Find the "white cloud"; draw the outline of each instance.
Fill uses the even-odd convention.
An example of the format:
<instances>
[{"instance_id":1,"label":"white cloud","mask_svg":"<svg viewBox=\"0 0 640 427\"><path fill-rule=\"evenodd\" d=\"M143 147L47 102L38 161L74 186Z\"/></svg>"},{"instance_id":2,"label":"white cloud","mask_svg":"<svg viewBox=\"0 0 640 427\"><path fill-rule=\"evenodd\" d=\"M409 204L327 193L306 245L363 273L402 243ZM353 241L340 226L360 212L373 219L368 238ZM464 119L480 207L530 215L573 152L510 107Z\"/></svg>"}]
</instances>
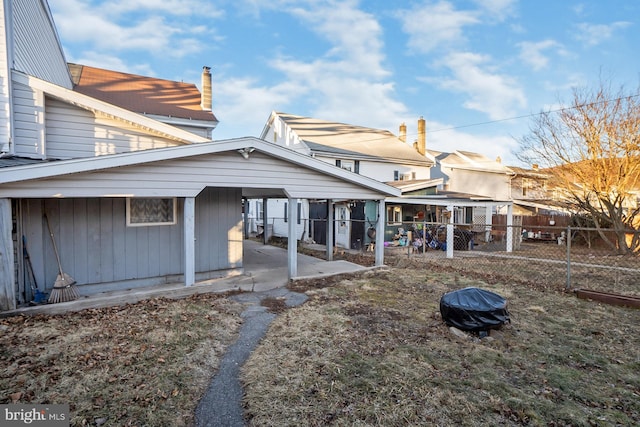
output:
<instances>
[{"instance_id":1,"label":"white cloud","mask_svg":"<svg viewBox=\"0 0 640 427\"><path fill-rule=\"evenodd\" d=\"M77 0L61 0L54 3L52 9L58 30L62 39L71 44L79 41L83 44L88 44L104 53L131 51L143 51L167 57L179 58L202 50L207 40L203 36L203 25L186 25L182 22L173 22L164 7L157 7L154 14L149 3L146 14L131 13L128 7L147 3L143 0L134 0L125 8L125 3L93 5ZM211 38L216 36L211 30ZM198 11L192 10L192 14Z\"/></svg>"},{"instance_id":2,"label":"white cloud","mask_svg":"<svg viewBox=\"0 0 640 427\"><path fill-rule=\"evenodd\" d=\"M104 55L94 51L82 52L78 57L74 56L66 55L68 61L74 63L112 70L116 70L121 72L146 76L155 76L155 74L149 65L145 64L134 64L127 62L116 56L108 55Z\"/></svg>"},{"instance_id":3,"label":"white cloud","mask_svg":"<svg viewBox=\"0 0 640 427\"><path fill-rule=\"evenodd\" d=\"M217 79L213 87L213 109L220 123L214 132L214 139L221 139L248 136L258 136L267 120L270 112L275 109L282 110L298 95L299 87L288 83L272 86L261 86L257 80L250 78L226 78Z\"/></svg>"},{"instance_id":4,"label":"white cloud","mask_svg":"<svg viewBox=\"0 0 640 427\"><path fill-rule=\"evenodd\" d=\"M487 56L471 53L453 53L444 58L442 62L452 73L452 77L433 81L441 87L451 91L465 94L468 98L463 104L465 108L476 110L485 113L493 120L498 120L513 116L515 111L526 107L526 98L522 89L512 77L496 73L488 64L491 59Z\"/></svg>"},{"instance_id":5,"label":"white cloud","mask_svg":"<svg viewBox=\"0 0 640 427\"><path fill-rule=\"evenodd\" d=\"M549 58L543 54L542 51L557 47L559 47L559 44L553 40L548 39L540 42L524 42L517 44L521 49L520 58L526 63L532 66L535 71L540 70L548 66Z\"/></svg>"},{"instance_id":6,"label":"white cloud","mask_svg":"<svg viewBox=\"0 0 640 427\"><path fill-rule=\"evenodd\" d=\"M513 14L515 7L516 0L473 0L477 5L493 18L499 21L503 21L508 17Z\"/></svg>"},{"instance_id":7,"label":"white cloud","mask_svg":"<svg viewBox=\"0 0 640 427\"><path fill-rule=\"evenodd\" d=\"M478 12L455 10L451 2L441 1L435 4L424 3L409 10L398 11L397 16L402 22L403 29L409 36L409 46L419 52L427 53L440 46L447 46L464 41L463 30L465 26L479 23Z\"/></svg>"},{"instance_id":8,"label":"white cloud","mask_svg":"<svg viewBox=\"0 0 640 427\"><path fill-rule=\"evenodd\" d=\"M382 77L388 75L387 71L382 68L381 64L384 59L381 27L373 16L356 8L349 2L339 2L333 5L318 7L309 9L295 8L291 9L292 14L310 25L309 29L326 39L332 44L332 48L325 56L327 61L338 61L349 65L341 72L364 74L374 77Z\"/></svg>"},{"instance_id":9,"label":"white cloud","mask_svg":"<svg viewBox=\"0 0 640 427\"><path fill-rule=\"evenodd\" d=\"M387 123L395 117L406 113L406 107L394 97L394 84L385 80L390 73L383 65L385 58L383 51L382 34L380 26L373 16L356 8L354 2L327 2L307 9L291 8L290 13L297 17L312 31L330 42L331 46L323 55L312 61L303 61L282 56L274 59L269 63L271 67L285 75L290 89L293 88L292 99L304 97L310 106L306 113L320 118L374 127L378 127L380 123Z\"/></svg>"},{"instance_id":10,"label":"white cloud","mask_svg":"<svg viewBox=\"0 0 640 427\"><path fill-rule=\"evenodd\" d=\"M575 38L589 46L595 46L612 37L616 31L624 29L632 25L632 22L622 21L618 21L610 24L599 24L581 23L576 26L578 31L575 35Z\"/></svg>"},{"instance_id":11,"label":"white cloud","mask_svg":"<svg viewBox=\"0 0 640 427\"><path fill-rule=\"evenodd\" d=\"M267 65L283 75L283 83L262 87L257 80L245 79L222 83L221 101L228 102L215 108L221 115L221 124L216 131L216 135L224 135L223 122L248 123L258 117L260 123L252 123L251 127L259 133L271 109L353 124L386 129L388 125L395 129L407 113L406 105L396 100L394 83L386 80L390 73L383 65L385 58L383 53L382 30L374 16L359 9L354 1L308 2L303 9L298 1L280 9L296 17L305 28L329 42L330 46L313 60L308 61L281 55L270 60ZM273 7L273 3L265 4L253 0L253 8ZM305 105L303 112L296 109L299 104ZM256 16L261 12L257 10L252 13Z\"/></svg>"},{"instance_id":12,"label":"white cloud","mask_svg":"<svg viewBox=\"0 0 640 427\"><path fill-rule=\"evenodd\" d=\"M164 0L160 1L156 0L119 0L108 2L108 7L104 9L105 13L119 15L126 12L139 12L142 10L154 13L188 16L192 15L205 16L209 18L220 18L224 16L225 12L215 4L205 0Z\"/></svg>"},{"instance_id":13,"label":"white cloud","mask_svg":"<svg viewBox=\"0 0 640 427\"><path fill-rule=\"evenodd\" d=\"M518 162L513 154L517 150L519 143L513 136L503 134L496 136L473 134L467 133L458 129L451 129L452 126L427 120L426 124L427 136L427 149L432 150L446 152L452 152L456 150L473 152L481 154L493 160L500 156L503 165L514 165Z\"/></svg>"}]
</instances>

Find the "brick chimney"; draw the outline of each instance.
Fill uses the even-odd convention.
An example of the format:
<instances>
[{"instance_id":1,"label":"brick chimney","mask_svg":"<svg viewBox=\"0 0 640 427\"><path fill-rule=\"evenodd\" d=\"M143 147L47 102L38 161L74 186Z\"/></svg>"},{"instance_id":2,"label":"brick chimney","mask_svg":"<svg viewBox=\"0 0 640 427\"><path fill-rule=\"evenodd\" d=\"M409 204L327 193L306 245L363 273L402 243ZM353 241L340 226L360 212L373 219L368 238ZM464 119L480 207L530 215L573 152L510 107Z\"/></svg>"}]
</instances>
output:
<instances>
[{"instance_id":1,"label":"brick chimney","mask_svg":"<svg viewBox=\"0 0 640 427\"><path fill-rule=\"evenodd\" d=\"M422 115L418 121L418 137L416 150L422 155L426 155L426 138L425 121Z\"/></svg>"},{"instance_id":2,"label":"brick chimney","mask_svg":"<svg viewBox=\"0 0 640 427\"><path fill-rule=\"evenodd\" d=\"M206 66L203 67L201 83L202 87L201 100L201 108L206 111L212 111L212 81L210 71L210 67Z\"/></svg>"},{"instance_id":3,"label":"brick chimney","mask_svg":"<svg viewBox=\"0 0 640 427\"><path fill-rule=\"evenodd\" d=\"M406 125L404 122L400 125L399 130L399 138L401 141L406 143L406 134L407 130Z\"/></svg>"}]
</instances>

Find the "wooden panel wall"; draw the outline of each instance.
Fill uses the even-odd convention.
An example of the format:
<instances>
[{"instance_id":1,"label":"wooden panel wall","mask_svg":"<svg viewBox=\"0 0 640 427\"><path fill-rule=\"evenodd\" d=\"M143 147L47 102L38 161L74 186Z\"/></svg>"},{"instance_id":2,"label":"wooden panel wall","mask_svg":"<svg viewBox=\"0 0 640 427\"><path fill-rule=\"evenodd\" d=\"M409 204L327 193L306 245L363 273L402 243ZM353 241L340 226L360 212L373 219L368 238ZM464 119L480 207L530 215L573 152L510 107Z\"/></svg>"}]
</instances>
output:
<instances>
[{"instance_id":1,"label":"wooden panel wall","mask_svg":"<svg viewBox=\"0 0 640 427\"><path fill-rule=\"evenodd\" d=\"M163 282L164 278L182 274L184 270L182 216L184 201L178 198L178 221L176 225L140 227L126 227L126 198L79 198L75 199L22 199L23 232L27 238L28 246L37 281L41 290L50 290L59 272L52 243L44 216L44 212L49 219L59 252L63 270L77 281L78 286L105 283L109 284L134 280L143 281L150 278L149 283ZM219 189L209 188L196 198L196 272L201 273L242 267L241 193L240 189ZM118 287L108 286L109 291Z\"/></svg>"},{"instance_id":2,"label":"wooden panel wall","mask_svg":"<svg viewBox=\"0 0 640 427\"><path fill-rule=\"evenodd\" d=\"M206 188L196 199L196 272L203 272L238 267L242 267L242 211L241 207L242 197L240 189L224 188Z\"/></svg>"},{"instance_id":3,"label":"wooden panel wall","mask_svg":"<svg viewBox=\"0 0 640 427\"><path fill-rule=\"evenodd\" d=\"M162 282L164 277L180 275L184 272L182 221L184 199L178 199L178 224L165 226L135 227L126 227L126 200L122 198L97 199L22 199L22 225L39 289L50 291L58 273L58 268L51 240L44 217L44 212L48 216L60 255L63 271L76 279L78 286L103 283L110 284L134 280L159 279L154 282ZM196 272L203 273L234 268L242 266L241 193L240 189L225 189L207 188L196 199ZM108 289L118 288L110 285Z\"/></svg>"}]
</instances>

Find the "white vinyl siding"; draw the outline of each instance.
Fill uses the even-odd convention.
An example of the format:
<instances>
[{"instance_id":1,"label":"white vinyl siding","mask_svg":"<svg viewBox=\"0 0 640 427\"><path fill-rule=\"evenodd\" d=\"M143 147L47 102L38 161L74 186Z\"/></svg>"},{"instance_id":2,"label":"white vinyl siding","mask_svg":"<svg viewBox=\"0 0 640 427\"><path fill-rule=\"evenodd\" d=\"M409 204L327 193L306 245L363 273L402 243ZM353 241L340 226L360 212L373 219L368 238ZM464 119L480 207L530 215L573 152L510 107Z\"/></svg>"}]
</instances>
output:
<instances>
[{"instance_id":1,"label":"white vinyl siding","mask_svg":"<svg viewBox=\"0 0 640 427\"><path fill-rule=\"evenodd\" d=\"M205 138L210 139L211 139L211 131L212 130L199 127L192 126L174 125L175 127Z\"/></svg>"},{"instance_id":2,"label":"white vinyl siding","mask_svg":"<svg viewBox=\"0 0 640 427\"><path fill-rule=\"evenodd\" d=\"M267 188L280 189L292 198L379 199L380 193L313 170L293 165L287 161L274 158L257 152L253 153L248 161L235 152L226 152L189 158L177 159L149 163L138 166L129 166L83 174L64 175L56 178L3 184L0 188L0 196L37 197L49 196L54 194L58 197L98 197L107 195L122 194L127 197L187 197L196 195L206 186L242 188Z\"/></svg>"},{"instance_id":3,"label":"white vinyl siding","mask_svg":"<svg viewBox=\"0 0 640 427\"><path fill-rule=\"evenodd\" d=\"M14 48L14 61L13 68L23 72L66 88L71 90L72 84L66 61L49 11L48 4L43 0L34 0L30 1L12 1L13 14Z\"/></svg>"},{"instance_id":4,"label":"white vinyl siding","mask_svg":"<svg viewBox=\"0 0 640 427\"><path fill-rule=\"evenodd\" d=\"M97 156L158 148L163 148L176 145L176 142L145 134L121 122L116 122L110 119L97 117L92 113L57 100L46 98L46 127L47 157L55 159L66 159Z\"/></svg>"},{"instance_id":5,"label":"white vinyl siding","mask_svg":"<svg viewBox=\"0 0 640 427\"><path fill-rule=\"evenodd\" d=\"M8 65L7 37L6 36L6 11L4 7L5 3L0 1L0 124L0 151L9 150L10 128L10 100L9 91L10 93L9 79L10 73Z\"/></svg>"},{"instance_id":6,"label":"white vinyl siding","mask_svg":"<svg viewBox=\"0 0 640 427\"><path fill-rule=\"evenodd\" d=\"M412 179L422 180L431 178L431 168L426 166L403 164L389 161L351 160L340 160L340 166L335 158L321 156L316 154L315 158L330 164L345 168L347 164L351 166L352 170L360 175L365 176L383 182L388 182L401 179ZM358 165L356 171L354 170L356 161Z\"/></svg>"},{"instance_id":7,"label":"white vinyl siding","mask_svg":"<svg viewBox=\"0 0 640 427\"><path fill-rule=\"evenodd\" d=\"M43 158L44 154L43 135L44 123L43 119L44 111L43 101L41 93L39 94L27 86L20 84L14 83L13 90L13 115L15 150L16 155L34 158Z\"/></svg>"},{"instance_id":8,"label":"white vinyl siding","mask_svg":"<svg viewBox=\"0 0 640 427\"><path fill-rule=\"evenodd\" d=\"M177 142L145 134L132 126L106 118L97 117L91 112L51 98L44 98L43 93L21 84L15 84L13 89L14 95L14 119L15 151L17 155L34 158L67 159L88 157L175 146Z\"/></svg>"}]
</instances>

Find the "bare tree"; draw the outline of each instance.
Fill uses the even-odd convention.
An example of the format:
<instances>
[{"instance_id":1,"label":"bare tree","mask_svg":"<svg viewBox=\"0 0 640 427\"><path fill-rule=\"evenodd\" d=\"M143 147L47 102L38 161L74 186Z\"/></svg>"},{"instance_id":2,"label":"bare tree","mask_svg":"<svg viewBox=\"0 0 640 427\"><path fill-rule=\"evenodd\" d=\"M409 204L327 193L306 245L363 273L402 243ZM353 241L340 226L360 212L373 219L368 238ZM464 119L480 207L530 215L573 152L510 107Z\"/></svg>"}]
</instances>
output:
<instances>
[{"instance_id":1,"label":"bare tree","mask_svg":"<svg viewBox=\"0 0 640 427\"><path fill-rule=\"evenodd\" d=\"M529 134L520 139L520 151L516 154L520 160L545 167L552 177L552 187L574 212L590 216L601 238L620 253L640 251L640 240L637 232L632 239L627 238L629 230L636 230L640 224L640 212L638 205L640 190L640 89L632 94L625 93L623 86L614 93L609 85L601 82L596 89L573 89L571 104L561 109L544 112L534 118ZM613 229L615 237L603 231L604 227Z\"/></svg>"}]
</instances>

